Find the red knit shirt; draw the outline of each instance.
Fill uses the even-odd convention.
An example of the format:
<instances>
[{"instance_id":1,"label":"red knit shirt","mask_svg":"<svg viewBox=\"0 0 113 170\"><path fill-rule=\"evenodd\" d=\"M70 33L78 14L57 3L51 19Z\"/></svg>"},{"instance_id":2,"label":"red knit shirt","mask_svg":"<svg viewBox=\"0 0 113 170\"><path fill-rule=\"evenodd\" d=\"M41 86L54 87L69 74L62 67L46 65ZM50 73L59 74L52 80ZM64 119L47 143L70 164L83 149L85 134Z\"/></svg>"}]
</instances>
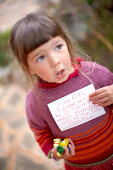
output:
<instances>
[{"instance_id":1,"label":"red knit shirt","mask_svg":"<svg viewBox=\"0 0 113 170\"><path fill-rule=\"evenodd\" d=\"M101 163L109 159L113 156L113 113L112 115L113 108L105 107L106 114L103 115L83 124L64 131L61 131L58 127L49 110L47 104L82 88L92 83L96 89L109 85L113 84L113 74L106 68L97 64L96 65L92 62L81 62L81 68L82 69L78 70L78 75L72 76L76 73L73 73L69 79L64 83L58 85L54 87L50 88L38 87L28 93L26 100L26 112L28 120L30 127L34 133L36 140L39 144L45 154L47 155L49 151L53 146L53 139L58 137L62 138L68 137L72 139L75 145L75 156L71 157L67 161L78 166L84 166ZM84 73L90 73L85 75ZM51 86L51 83L48 85Z\"/></svg>"}]
</instances>

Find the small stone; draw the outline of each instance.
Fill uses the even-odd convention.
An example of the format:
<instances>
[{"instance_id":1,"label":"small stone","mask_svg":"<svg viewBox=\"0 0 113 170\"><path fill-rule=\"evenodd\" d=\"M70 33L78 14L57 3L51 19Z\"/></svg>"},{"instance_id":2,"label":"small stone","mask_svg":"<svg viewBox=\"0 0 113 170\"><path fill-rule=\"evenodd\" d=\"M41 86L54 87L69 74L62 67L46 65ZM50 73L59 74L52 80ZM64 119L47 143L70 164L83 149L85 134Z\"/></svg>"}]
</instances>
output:
<instances>
[{"instance_id":1,"label":"small stone","mask_svg":"<svg viewBox=\"0 0 113 170\"><path fill-rule=\"evenodd\" d=\"M11 143L15 138L15 136L13 135L9 135L8 138L9 142Z\"/></svg>"},{"instance_id":2,"label":"small stone","mask_svg":"<svg viewBox=\"0 0 113 170\"><path fill-rule=\"evenodd\" d=\"M16 105L21 99L21 97L18 93L14 92L16 93L12 94L11 98L10 98L8 103L11 105Z\"/></svg>"},{"instance_id":3,"label":"small stone","mask_svg":"<svg viewBox=\"0 0 113 170\"><path fill-rule=\"evenodd\" d=\"M2 142L2 130L0 128L0 145Z\"/></svg>"},{"instance_id":4,"label":"small stone","mask_svg":"<svg viewBox=\"0 0 113 170\"><path fill-rule=\"evenodd\" d=\"M0 170L6 170L7 169L8 157L0 157Z\"/></svg>"},{"instance_id":5,"label":"small stone","mask_svg":"<svg viewBox=\"0 0 113 170\"><path fill-rule=\"evenodd\" d=\"M22 145L28 149L32 149L35 143L34 137L30 134L27 133L27 135L26 133L22 140Z\"/></svg>"},{"instance_id":6,"label":"small stone","mask_svg":"<svg viewBox=\"0 0 113 170\"><path fill-rule=\"evenodd\" d=\"M10 109L6 108L8 109L0 109L0 119L7 119L7 118L12 116L17 112L13 112L15 111Z\"/></svg>"},{"instance_id":7,"label":"small stone","mask_svg":"<svg viewBox=\"0 0 113 170\"><path fill-rule=\"evenodd\" d=\"M8 121L8 125L13 129L20 129L24 124L24 119L20 118L12 120L9 122Z\"/></svg>"},{"instance_id":8,"label":"small stone","mask_svg":"<svg viewBox=\"0 0 113 170\"><path fill-rule=\"evenodd\" d=\"M15 165L14 170L49 170L49 168L45 166L44 165L39 163L32 160L26 156L21 154L18 154L17 156Z\"/></svg>"},{"instance_id":9,"label":"small stone","mask_svg":"<svg viewBox=\"0 0 113 170\"><path fill-rule=\"evenodd\" d=\"M0 154L4 153L6 150L2 147L0 147Z\"/></svg>"}]
</instances>

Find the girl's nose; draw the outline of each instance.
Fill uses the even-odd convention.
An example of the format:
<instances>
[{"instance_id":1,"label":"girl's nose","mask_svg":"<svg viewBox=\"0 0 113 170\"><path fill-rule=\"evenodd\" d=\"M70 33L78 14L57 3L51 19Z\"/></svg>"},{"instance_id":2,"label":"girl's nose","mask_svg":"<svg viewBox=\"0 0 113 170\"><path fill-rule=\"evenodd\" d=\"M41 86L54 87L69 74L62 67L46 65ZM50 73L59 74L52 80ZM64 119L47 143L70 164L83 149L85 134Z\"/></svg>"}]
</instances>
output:
<instances>
[{"instance_id":1,"label":"girl's nose","mask_svg":"<svg viewBox=\"0 0 113 170\"><path fill-rule=\"evenodd\" d=\"M61 62L59 57L57 53L57 55L53 54L51 54L50 57L50 63L51 67L54 67L58 65L59 63L60 65L60 61Z\"/></svg>"}]
</instances>

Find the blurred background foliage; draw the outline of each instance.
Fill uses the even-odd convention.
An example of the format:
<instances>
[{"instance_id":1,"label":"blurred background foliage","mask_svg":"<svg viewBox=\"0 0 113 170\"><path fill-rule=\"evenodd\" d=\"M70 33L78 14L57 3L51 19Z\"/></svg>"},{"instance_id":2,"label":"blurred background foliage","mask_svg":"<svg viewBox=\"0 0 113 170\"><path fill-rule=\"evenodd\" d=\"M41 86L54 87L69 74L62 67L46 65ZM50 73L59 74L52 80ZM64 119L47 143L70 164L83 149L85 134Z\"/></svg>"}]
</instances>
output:
<instances>
[{"instance_id":1,"label":"blurred background foliage","mask_svg":"<svg viewBox=\"0 0 113 170\"><path fill-rule=\"evenodd\" d=\"M112 71L113 71L113 1L111 0L106 0L108 1L103 0L97 1L99 0L60 0L59 3L52 3L54 2L48 0L48 4L46 7L46 11L50 13L52 14L50 15L56 16L65 23L69 30L72 36L77 42L81 49L86 53L95 61L107 67ZM10 62L9 56L7 48L8 48L8 44L9 32L11 31L7 31L3 33L0 33L0 65L5 66Z\"/></svg>"},{"instance_id":2,"label":"blurred background foliage","mask_svg":"<svg viewBox=\"0 0 113 170\"><path fill-rule=\"evenodd\" d=\"M0 66L4 66L3 67L8 65L10 61L10 57L8 56L10 56L8 51L8 47L9 35L10 31L8 30L4 32L0 32Z\"/></svg>"}]
</instances>

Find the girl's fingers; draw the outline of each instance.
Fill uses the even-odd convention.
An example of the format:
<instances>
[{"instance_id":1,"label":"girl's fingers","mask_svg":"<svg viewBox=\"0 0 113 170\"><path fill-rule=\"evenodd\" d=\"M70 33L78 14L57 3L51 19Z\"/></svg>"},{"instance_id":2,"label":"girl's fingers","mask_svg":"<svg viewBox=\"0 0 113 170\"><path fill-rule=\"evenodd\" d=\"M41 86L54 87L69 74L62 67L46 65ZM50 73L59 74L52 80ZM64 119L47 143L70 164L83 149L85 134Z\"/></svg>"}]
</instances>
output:
<instances>
[{"instance_id":1,"label":"girl's fingers","mask_svg":"<svg viewBox=\"0 0 113 170\"><path fill-rule=\"evenodd\" d=\"M88 96L91 98L92 98L100 94L105 92L103 88L96 90L96 91Z\"/></svg>"},{"instance_id":2,"label":"girl's fingers","mask_svg":"<svg viewBox=\"0 0 113 170\"><path fill-rule=\"evenodd\" d=\"M69 143L70 152L73 157L75 154L75 147L72 147L71 143L70 145Z\"/></svg>"},{"instance_id":3,"label":"girl's fingers","mask_svg":"<svg viewBox=\"0 0 113 170\"><path fill-rule=\"evenodd\" d=\"M65 152L62 157L64 159L66 159L75 155L75 149L71 146L73 145L69 144L70 152L66 145L65 150Z\"/></svg>"},{"instance_id":4,"label":"girl's fingers","mask_svg":"<svg viewBox=\"0 0 113 170\"><path fill-rule=\"evenodd\" d=\"M68 147L67 146L65 146L65 150L61 157L59 157L57 156L57 148L54 148L52 149L53 157L54 157L54 159L65 159L68 158L72 156L75 155L75 146L72 140L69 138L69 141L70 142ZM70 147L68 148L68 147ZM71 148L69 149L69 148Z\"/></svg>"},{"instance_id":5,"label":"girl's fingers","mask_svg":"<svg viewBox=\"0 0 113 170\"><path fill-rule=\"evenodd\" d=\"M109 96L104 92L102 93L97 94L99 95L95 95L92 97L89 96L89 100L91 101L95 101L106 97Z\"/></svg>"},{"instance_id":6,"label":"girl's fingers","mask_svg":"<svg viewBox=\"0 0 113 170\"><path fill-rule=\"evenodd\" d=\"M69 138L69 141L73 148L75 149L75 146L72 140Z\"/></svg>"},{"instance_id":7,"label":"girl's fingers","mask_svg":"<svg viewBox=\"0 0 113 170\"><path fill-rule=\"evenodd\" d=\"M104 106L108 106L112 104L113 104L113 102L109 101L107 101L107 102L99 104L101 106L106 107Z\"/></svg>"},{"instance_id":8,"label":"girl's fingers","mask_svg":"<svg viewBox=\"0 0 113 170\"><path fill-rule=\"evenodd\" d=\"M109 86L107 86L99 89L97 90L93 93L89 95L89 100L91 101L96 100L107 97L108 97L110 101L111 99L113 103L113 85Z\"/></svg>"},{"instance_id":9,"label":"girl's fingers","mask_svg":"<svg viewBox=\"0 0 113 170\"><path fill-rule=\"evenodd\" d=\"M107 103L109 100L109 98L107 97L93 101L91 102L94 104L100 104Z\"/></svg>"},{"instance_id":10,"label":"girl's fingers","mask_svg":"<svg viewBox=\"0 0 113 170\"><path fill-rule=\"evenodd\" d=\"M75 155L75 146L72 140L69 138L69 142L70 142L68 146L69 148L68 150L67 146L65 150L66 158L67 156L70 157L72 156ZM70 151L69 152L69 150L70 150Z\"/></svg>"},{"instance_id":11,"label":"girl's fingers","mask_svg":"<svg viewBox=\"0 0 113 170\"><path fill-rule=\"evenodd\" d=\"M70 152L69 154L69 148L68 150L67 146L65 146L65 154L63 155L68 156L69 156Z\"/></svg>"},{"instance_id":12,"label":"girl's fingers","mask_svg":"<svg viewBox=\"0 0 113 170\"><path fill-rule=\"evenodd\" d=\"M57 148L53 148L52 151L54 159L61 159L57 156L56 152L57 154Z\"/></svg>"}]
</instances>

